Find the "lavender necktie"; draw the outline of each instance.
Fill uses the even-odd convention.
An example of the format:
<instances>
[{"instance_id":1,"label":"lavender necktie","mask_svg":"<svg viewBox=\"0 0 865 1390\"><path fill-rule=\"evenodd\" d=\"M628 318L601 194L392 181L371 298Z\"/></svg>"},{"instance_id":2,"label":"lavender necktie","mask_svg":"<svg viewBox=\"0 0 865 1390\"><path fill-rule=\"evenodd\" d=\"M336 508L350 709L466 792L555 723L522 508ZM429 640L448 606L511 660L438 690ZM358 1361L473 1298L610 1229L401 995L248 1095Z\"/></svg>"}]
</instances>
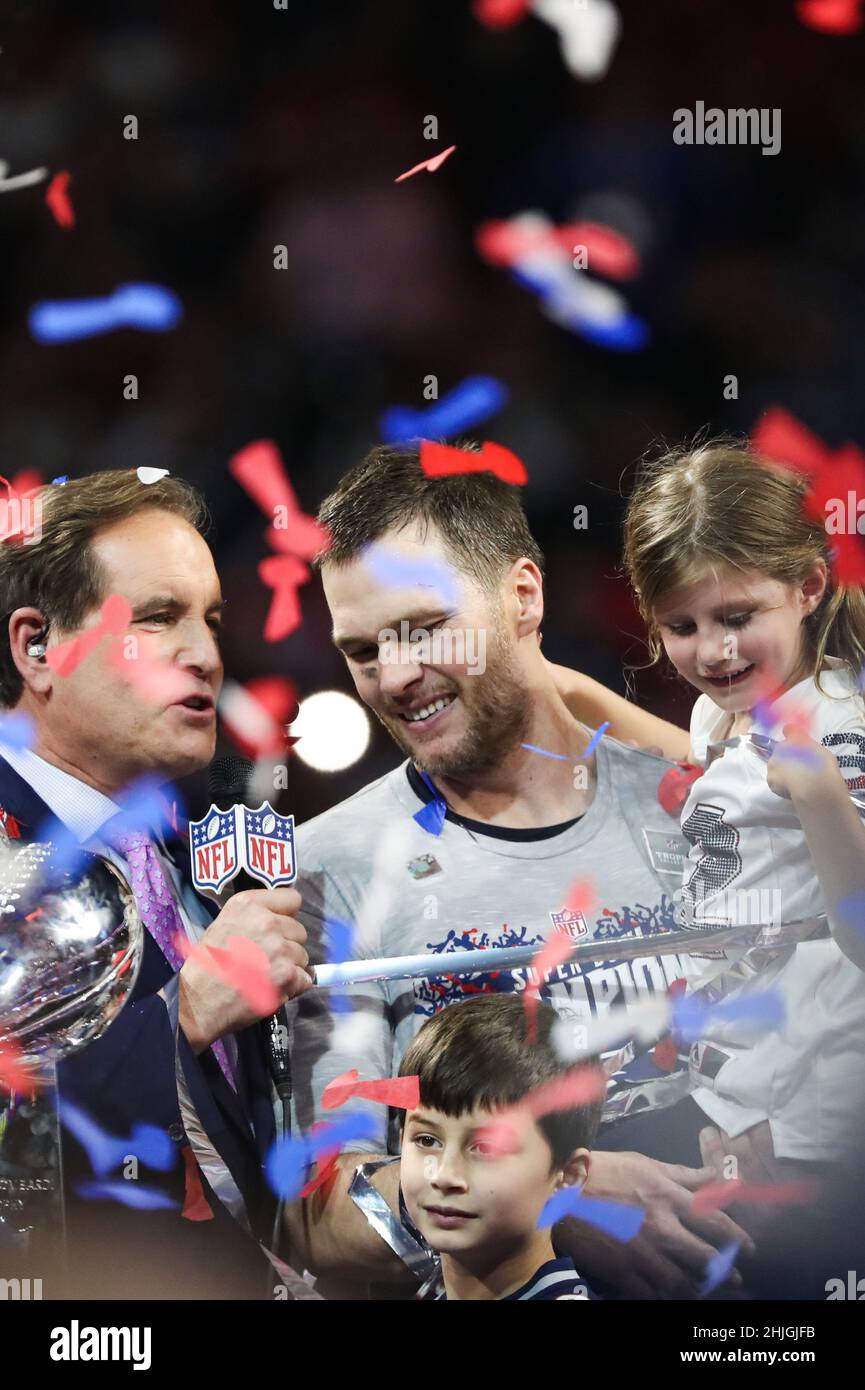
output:
<instances>
[{"instance_id":1,"label":"lavender necktie","mask_svg":"<svg viewBox=\"0 0 865 1390\"><path fill-rule=\"evenodd\" d=\"M175 972L180 970L183 960L174 943L177 934L186 935L182 919L177 908L169 883L149 836L143 831L130 831L117 829L109 822L101 832L107 842L117 849L126 859L131 879L131 885L142 921ZM218 1039L211 1044L212 1050L229 1085L236 1091L237 1087L223 1042Z\"/></svg>"}]
</instances>

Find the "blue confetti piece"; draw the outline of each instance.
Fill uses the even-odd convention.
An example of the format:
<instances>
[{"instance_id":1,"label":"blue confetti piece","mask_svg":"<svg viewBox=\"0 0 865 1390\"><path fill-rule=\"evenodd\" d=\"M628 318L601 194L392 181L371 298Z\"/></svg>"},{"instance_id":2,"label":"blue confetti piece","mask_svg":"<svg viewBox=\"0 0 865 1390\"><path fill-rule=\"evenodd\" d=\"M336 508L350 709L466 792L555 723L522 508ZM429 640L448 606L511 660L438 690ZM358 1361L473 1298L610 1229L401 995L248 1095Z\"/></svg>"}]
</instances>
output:
<instances>
[{"instance_id":1,"label":"blue confetti piece","mask_svg":"<svg viewBox=\"0 0 865 1390\"><path fill-rule=\"evenodd\" d=\"M179 1205L158 1189L142 1186L134 1180L114 1179L105 1181L87 1180L76 1184L75 1190L78 1195L90 1200L108 1200L115 1201L128 1207L142 1210L179 1209Z\"/></svg>"},{"instance_id":2,"label":"blue confetti piece","mask_svg":"<svg viewBox=\"0 0 865 1390\"><path fill-rule=\"evenodd\" d=\"M64 1099L59 1109L61 1122L86 1150L93 1171L101 1178L128 1157L137 1157L147 1166L167 1172L176 1163L176 1147L166 1132L152 1125L135 1125L129 1138L118 1138L105 1131L83 1110Z\"/></svg>"},{"instance_id":3,"label":"blue confetti piece","mask_svg":"<svg viewBox=\"0 0 865 1390\"><path fill-rule=\"evenodd\" d=\"M587 747L581 757L586 758L594 752L600 741L606 729L610 727L610 721L605 721L594 733Z\"/></svg>"},{"instance_id":4,"label":"blue confetti piece","mask_svg":"<svg viewBox=\"0 0 865 1390\"><path fill-rule=\"evenodd\" d=\"M14 713L4 717L0 723L0 744L13 749L32 749L35 741L35 723L29 715L22 713Z\"/></svg>"},{"instance_id":5,"label":"blue confetti piece","mask_svg":"<svg viewBox=\"0 0 865 1390\"><path fill-rule=\"evenodd\" d=\"M270 1186L280 1199L288 1201L294 1200L307 1181L307 1171L323 1152L357 1141L383 1140L383 1123L380 1118L365 1112L359 1112L322 1126L315 1134L302 1135L278 1141L269 1151L265 1161L265 1173Z\"/></svg>"},{"instance_id":6,"label":"blue confetti piece","mask_svg":"<svg viewBox=\"0 0 865 1390\"><path fill-rule=\"evenodd\" d=\"M726 1280L733 1268L740 1246L740 1242L734 1241L724 1247L708 1260L706 1268L706 1276L703 1284L699 1292L699 1297L705 1297Z\"/></svg>"},{"instance_id":7,"label":"blue confetti piece","mask_svg":"<svg viewBox=\"0 0 865 1390\"><path fill-rule=\"evenodd\" d=\"M609 320L593 317L590 312L573 302L573 297L566 289L556 266L542 263L534 265L530 263L511 267L512 278L536 294L554 322L599 346L621 351L635 351L645 346L650 338L649 328L645 322L625 309L616 318Z\"/></svg>"},{"instance_id":8,"label":"blue confetti piece","mask_svg":"<svg viewBox=\"0 0 865 1390\"><path fill-rule=\"evenodd\" d=\"M100 1177L104 1176L114 1168L124 1155L117 1153L118 1143L115 1137L108 1134L82 1109L64 1100L60 1107L60 1118L63 1125L77 1140L86 1151L93 1171Z\"/></svg>"},{"instance_id":9,"label":"blue confetti piece","mask_svg":"<svg viewBox=\"0 0 865 1390\"><path fill-rule=\"evenodd\" d=\"M54 885L59 878L68 873L74 875L80 872L89 861L89 855L73 832L55 816L50 816L37 827L35 838L37 842L43 843L50 842L53 849L52 855L43 868L45 885Z\"/></svg>"},{"instance_id":10,"label":"blue confetti piece","mask_svg":"<svg viewBox=\"0 0 865 1390\"><path fill-rule=\"evenodd\" d=\"M638 351L646 345L650 336L648 326L634 315L627 313L609 323L596 322L583 314L573 313L555 319L563 326L578 334L588 341L600 346L621 351Z\"/></svg>"},{"instance_id":11,"label":"blue confetti piece","mask_svg":"<svg viewBox=\"0 0 865 1390\"><path fill-rule=\"evenodd\" d=\"M849 896L841 900L836 904L835 913L843 920L844 924L860 936L865 936L865 893L861 892Z\"/></svg>"},{"instance_id":12,"label":"blue confetti piece","mask_svg":"<svg viewBox=\"0 0 865 1390\"><path fill-rule=\"evenodd\" d=\"M353 949L354 927L336 919L325 918L325 925L329 938L326 959L328 963L340 963L353 958ZM352 1013L352 1004L349 996L332 987L328 995L329 1006L333 1013Z\"/></svg>"},{"instance_id":13,"label":"blue confetti piece","mask_svg":"<svg viewBox=\"0 0 865 1390\"><path fill-rule=\"evenodd\" d=\"M586 1197L578 1187L568 1187L560 1190L548 1199L541 1211L538 1221L538 1230L553 1225L565 1217L571 1215L590 1224L623 1243L628 1243L639 1233L646 1215L642 1208L604 1199Z\"/></svg>"},{"instance_id":14,"label":"blue confetti piece","mask_svg":"<svg viewBox=\"0 0 865 1390\"><path fill-rule=\"evenodd\" d=\"M520 285L539 295L543 301L551 302L557 294L562 292L561 280L552 268L544 264L535 265L518 263L510 268L511 277Z\"/></svg>"},{"instance_id":15,"label":"blue confetti piece","mask_svg":"<svg viewBox=\"0 0 865 1390\"><path fill-rule=\"evenodd\" d=\"M51 480L51 485L61 486L65 484L69 481L68 475L60 475Z\"/></svg>"},{"instance_id":16,"label":"blue confetti piece","mask_svg":"<svg viewBox=\"0 0 865 1390\"><path fill-rule=\"evenodd\" d=\"M135 1156L148 1167L161 1171L169 1171L176 1162L177 1148L166 1131L151 1125L135 1125L128 1141L120 1141L126 1145L128 1154Z\"/></svg>"},{"instance_id":17,"label":"blue confetti piece","mask_svg":"<svg viewBox=\"0 0 865 1390\"><path fill-rule=\"evenodd\" d=\"M440 795L428 775L419 769L420 777L433 795L433 800L413 815L412 819L424 830L437 837L441 835L445 824L447 808L446 802Z\"/></svg>"},{"instance_id":18,"label":"blue confetti piece","mask_svg":"<svg viewBox=\"0 0 865 1390\"><path fill-rule=\"evenodd\" d=\"M145 776L130 784L117 798L120 809L114 824L121 830L132 831L144 829L161 829L168 825L167 801L171 799L178 801L179 812L182 804L174 787L163 783L153 776Z\"/></svg>"},{"instance_id":19,"label":"blue confetti piece","mask_svg":"<svg viewBox=\"0 0 865 1390\"><path fill-rule=\"evenodd\" d=\"M371 543L362 551L362 558L380 583L389 585L410 587L421 586L436 589L448 607L457 608L460 600L459 590L453 571L447 566L433 560L413 559L400 555L378 543Z\"/></svg>"},{"instance_id":20,"label":"blue confetti piece","mask_svg":"<svg viewBox=\"0 0 865 1390\"><path fill-rule=\"evenodd\" d=\"M353 949L354 928L350 925L337 919L325 918L325 925L329 939L327 958L329 963L346 961L351 958Z\"/></svg>"},{"instance_id":21,"label":"blue confetti piece","mask_svg":"<svg viewBox=\"0 0 865 1390\"><path fill-rule=\"evenodd\" d=\"M535 752L552 759L571 762L575 759L567 755L562 755L551 752L538 746L523 743L519 746L529 751Z\"/></svg>"},{"instance_id":22,"label":"blue confetti piece","mask_svg":"<svg viewBox=\"0 0 865 1390\"><path fill-rule=\"evenodd\" d=\"M798 761L810 766L821 767L821 759L815 751L800 747L788 741L778 741L773 751L782 760Z\"/></svg>"},{"instance_id":23,"label":"blue confetti piece","mask_svg":"<svg viewBox=\"0 0 865 1390\"><path fill-rule=\"evenodd\" d=\"M752 718L757 727L768 734L777 722L775 711L775 702L764 697L757 701L752 710Z\"/></svg>"},{"instance_id":24,"label":"blue confetti piece","mask_svg":"<svg viewBox=\"0 0 865 1390\"><path fill-rule=\"evenodd\" d=\"M405 407L395 407L385 411L380 423L381 436L386 443L398 443L421 439L444 439L472 428L486 420L505 406L509 398L508 390L494 377L481 375L469 377L424 412Z\"/></svg>"},{"instance_id":25,"label":"blue confetti piece","mask_svg":"<svg viewBox=\"0 0 865 1390\"><path fill-rule=\"evenodd\" d=\"M293 1200L305 1184L307 1172L313 1161L308 1140L303 1135L278 1142L268 1153L265 1163L265 1172L268 1183L275 1194L282 1200Z\"/></svg>"},{"instance_id":26,"label":"blue confetti piece","mask_svg":"<svg viewBox=\"0 0 865 1390\"><path fill-rule=\"evenodd\" d=\"M440 836L444 828L446 817L446 803L440 799L436 798L414 814L412 818L422 829L434 836Z\"/></svg>"},{"instance_id":27,"label":"blue confetti piece","mask_svg":"<svg viewBox=\"0 0 865 1390\"><path fill-rule=\"evenodd\" d=\"M171 330L181 320L183 312L181 302L171 290L157 284L136 282L120 286L110 295L98 298L42 301L31 307L28 320L31 336L39 342L54 343L78 340L129 327L151 332Z\"/></svg>"},{"instance_id":28,"label":"blue confetti piece","mask_svg":"<svg viewBox=\"0 0 865 1390\"><path fill-rule=\"evenodd\" d=\"M785 1020L785 1008L780 994L772 989L710 1004L696 995L677 996L673 1001L671 1009L671 1028L683 1042L691 1043L702 1039L712 1026L733 1022L762 1027L769 1031L779 1028Z\"/></svg>"}]
</instances>

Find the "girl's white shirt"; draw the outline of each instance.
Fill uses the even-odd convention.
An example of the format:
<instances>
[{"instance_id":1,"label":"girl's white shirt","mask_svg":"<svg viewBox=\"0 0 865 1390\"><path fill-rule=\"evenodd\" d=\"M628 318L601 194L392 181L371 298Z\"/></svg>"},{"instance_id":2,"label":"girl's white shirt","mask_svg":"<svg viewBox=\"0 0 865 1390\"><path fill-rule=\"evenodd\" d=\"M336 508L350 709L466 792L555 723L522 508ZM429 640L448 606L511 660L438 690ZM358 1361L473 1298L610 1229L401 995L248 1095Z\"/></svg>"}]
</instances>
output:
<instances>
[{"instance_id":1,"label":"girl's white shirt","mask_svg":"<svg viewBox=\"0 0 865 1390\"><path fill-rule=\"evenodd\" d=\"M762 1120L769 1119L777 1155L806 1160L822 1160L842 1148L853 1108L861 1102L857 1088L865 1053L865 975L850 962L829 937L770 952L715 951L689 958L686 973L691 990L709 986L712 993L736 991L742 978L752 977L751 987L771 987L780 993L786 1012L786 1023L773 1031L731 1023L714 1030L710 1040L730 1056L712 1080L696 1069L701 1044L693 1049L694 1098L711 1119L733 1137ZM684 908L694 925L790 923L825 917L825 906L807 843L793 804L769 789L766 763L746 738L710 757L710 747L728 738L732 716L702 694L691 712L691 744L694 761L708 767L693 785L682 812L682 830L693 843L683 879ZM848 784L865 789L865 701L847 664L828 657L821 679L823 691L810 676L777 700L771 728L751 722L752 731L781 740L783 726L795 713L807 713L812 737L835 753Z\"/></svg>"}]
</instances>

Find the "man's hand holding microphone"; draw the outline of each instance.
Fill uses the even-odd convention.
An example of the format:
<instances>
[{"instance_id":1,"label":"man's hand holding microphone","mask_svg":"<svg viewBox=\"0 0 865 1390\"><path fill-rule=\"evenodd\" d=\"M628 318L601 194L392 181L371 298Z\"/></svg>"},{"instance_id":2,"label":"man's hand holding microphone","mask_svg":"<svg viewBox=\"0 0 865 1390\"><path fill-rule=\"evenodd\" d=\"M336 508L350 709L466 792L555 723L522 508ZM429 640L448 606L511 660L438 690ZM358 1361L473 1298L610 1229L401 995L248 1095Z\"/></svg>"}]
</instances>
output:
<instances>
[{"instance_id":1,"label":"man's hand holding microphone","mask_svg":"<svg viewBox=\"0 0 865 1390\"><path fill-rule=\"evenodd\" d=\"M244 936L261 947L269 958L271 979L280 992L282 1002L298 997L314 984L312 974L307 972L306 930L294 915L300 908L302 897L293 887L284 886L271 889L248 889L234 894L200 939L202 945L225 949L231 936ZM242 995L195 960L188 959L179 973L179 1024L196 1054L226 1034L234 1033L259 1021L263 1016L254 1012Z\"/></svg>"}]
</instances>

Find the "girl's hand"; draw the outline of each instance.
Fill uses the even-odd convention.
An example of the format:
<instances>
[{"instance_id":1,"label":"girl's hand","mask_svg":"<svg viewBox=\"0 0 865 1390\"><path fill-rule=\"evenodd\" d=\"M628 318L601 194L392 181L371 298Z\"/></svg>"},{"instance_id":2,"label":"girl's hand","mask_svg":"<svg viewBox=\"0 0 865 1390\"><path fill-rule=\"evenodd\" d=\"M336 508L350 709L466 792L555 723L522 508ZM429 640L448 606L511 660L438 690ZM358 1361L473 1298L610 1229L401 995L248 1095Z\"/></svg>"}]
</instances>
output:
<instances>
[{"instance_id":1,"label":"girl's hand","mask_svg":"<svg viewBox=\"0 0 865 1390\"><path fill-rule=\"evenodd\" d=\"M778 795L794 801L807 799L834 787L840 787L846 795L847 789L836 759L829 750L806 735L798 724L788 724L783 727L784 740L778 743L767 766L768 786Z\"/></svg>"}]
</instances>

